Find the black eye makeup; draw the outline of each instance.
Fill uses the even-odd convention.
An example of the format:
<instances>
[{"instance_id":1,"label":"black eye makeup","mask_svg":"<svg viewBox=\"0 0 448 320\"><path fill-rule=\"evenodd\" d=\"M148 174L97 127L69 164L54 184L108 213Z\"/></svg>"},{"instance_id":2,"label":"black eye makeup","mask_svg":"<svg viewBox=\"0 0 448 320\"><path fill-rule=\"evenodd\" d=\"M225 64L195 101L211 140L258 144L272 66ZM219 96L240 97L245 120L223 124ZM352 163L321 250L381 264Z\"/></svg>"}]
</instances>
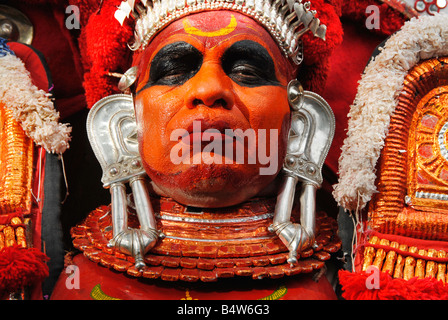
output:
<instances>
[{"instance_id":1,"label":"black eye makeup","mask_svg":"<svg viewBox=\"0 0 448 320\"><path fill-rule=\"evenodd\" d=\"M194 76L199 70L203 61L203 56L201 52L189 43L185 42L175 42L164 47L156 54L152 61L150 69L149 80L140 91L145 89L154 85L166 85L170 86L181 85Z\"/></svg>"},{"instance_id":2,"label":"black eye makeup","mask_svg":"<svg viewBox=\"0 0 448 320\"><path fill-rule=\"evenodd\" d=\"M227 49L222 58L222 63L223 69L228 76L239 85L249 87L253 87L271 85L280 85L280 83L276 77L274 62L268 51L260 44L254 41L248 40L243 40L235 43Z\"/></svg>"},{"instance_id":3,"label":"black eye makeup","mask_svg":"<svg viewBox=\"0 0 448 320\"><path fill-rule=\"evenodd\" d=\"M222 67L224 71L233 81L242 86L249 87L254 87L270 85L279 86L281 85L276 76L274 62L268 51L260 44L254 41L248 40L243 40L235 43L226 50L221 59ZM154 57L151 64L148 82L140 89L138 93L149 87L156 85L177 86L183 84L196 75L199 71L203 62L203 56L201 52L192 45L186 42L181 41L166 45Z\"/></svg>"}]
</instances>

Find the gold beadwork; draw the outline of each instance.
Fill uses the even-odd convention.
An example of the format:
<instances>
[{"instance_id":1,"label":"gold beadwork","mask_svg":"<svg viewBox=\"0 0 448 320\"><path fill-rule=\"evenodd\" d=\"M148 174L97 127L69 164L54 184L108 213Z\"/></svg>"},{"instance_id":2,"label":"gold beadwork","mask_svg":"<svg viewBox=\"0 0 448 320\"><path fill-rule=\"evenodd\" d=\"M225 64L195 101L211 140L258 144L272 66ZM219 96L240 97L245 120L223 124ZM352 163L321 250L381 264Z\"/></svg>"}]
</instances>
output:
<instances>
[{"instance_id":1,"label":"gold beadwork","mask_svg":"<svg viewBox=\"0 0 448 320\"><path fill-rule=\"evenodd\" d=\"M17 211L30 212L32 201L31 189L33 164L33 143L31 139L27 137L20 125L14 119L11 111L0 104L0 215Z\"/></svg>"},{"instance_id":2,"label":"gold beadwork","mask_svg":"<svg viewBox=\"0 0 448 320\"><path fill-rule=\"evenodd\" d=\"M364 251L362 270L366 271L369 266L375 266L383 272L387 272L394 278L408 280L417 276L419 279L428 278L434 278L445 283L447 280L447 269L446 265L448 261L448 256L446 251L433 249L425 249L414 246L409 247L405 244L401 244L396 241L391 241L386 239L382 239L375 235L371 237L366 244Z\"/></svg>"}]
</instances>

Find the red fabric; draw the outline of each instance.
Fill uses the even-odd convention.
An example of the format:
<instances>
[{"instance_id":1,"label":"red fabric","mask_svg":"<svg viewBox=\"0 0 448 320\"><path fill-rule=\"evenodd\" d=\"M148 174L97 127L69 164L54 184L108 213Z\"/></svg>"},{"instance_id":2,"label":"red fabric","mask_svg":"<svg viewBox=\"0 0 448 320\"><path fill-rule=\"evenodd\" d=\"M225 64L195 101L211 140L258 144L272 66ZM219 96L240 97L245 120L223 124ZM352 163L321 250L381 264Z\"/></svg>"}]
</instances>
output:
<instances>
[{"instance_id":1,"label":"red fabric","mask_svg":"<svg viewBox=\"0 0 448 320\"><path fill-rule=\"evenodd\" d=\"M326 163L333 172L338 172L338 162L341 151L340 149L346 136L346 131L348 124L348 120L347 115L357 93L357 85L366 66L375 48L384 41L385 37L371 32L357 22L347 19L343 19L344 37L342 44L336 48L333 54L329 59L329 67L328 78L325 89L322 95L331 107L335 115L336 123L336 129L335 134L331 148L326 160Z\"/></svg>"},{"instance_id":2,"label":"red fabric","mask_svg":"<svg viewBox=\"0 0 448 320\"><path fill-rule=\"evenodd\" d=\"M41 281L49 275L48 267L45 262L49 259L41 252L34 248L24 248L17 246L7 247L0 250L0 297L10 292L15 292L26 286L32 285Z\"/></svg>"},{"instance_id":3,"label":"red fabric","mask_svg":"<svg viewBox=\"0 0 448 320\"><path fill-rule=\"evenodd\" d=\"M272 281L266 280L255 280L250 277L241 277L237 279L221 279L213 283L197 282L191 283L182 281L174 282L152 280L143 278L131 279L124 273L117 272L101 266L89 260L84 255L80 254L75 256L69 264L78 268L73 274L73 268L68 268L69 274L63 272L60 277L51 296L51 300L89 300L98 299L102 297L94 294L96 289L101 288L103 299L112 298L126 300L179 300L188 298L202 300L256 300L270 296L276 299L287 300L337 300L336 294L325 276L323 276L318 280L314 280L311 274L301 274ZM75 286L78 282L79 287Z\"/></svg>"},{"instance_id":4,"label":"red fabric","mask_svg":"<svg viewBox=\"0 0 448 320\"><path fill-rule=\"evenodd\" d=\"M339 271L339 281L343 289L342 298L349 300L444 300L448 299L448 286L441 281L433 278L427 278L421 279L417 278L413 278L409 280L397 279L392 278L388 273L379 272L379 289L368 289L366 284L372 282L369 278L372 274L364 272L358 273L353 273L343 270Z\"/></svg>"},{"instance_id":5,"label":"red fabric","mask_svg":"<svg viewBox=\"0 0 448 320\"><path fill-rule=\"evenodd\" d=\"M34 175L33 180L33 184L32 188L34 196L40 200L38 202L34 201L31 212L31 216L32 224L33 228L32 235L33 236L31 245L35 248L42 248L42 239L41 235L42 223L42 212L45 198L44 193L45 168L46 156L46 151L41 147L35 148L34 165L35 169L33 173Z\"/></svg>"},{"instance_id":6,"label":"red fabric","mask_svg":"<svg viewBox=\"0 0 448 320\"><path fill-rule=\"evenodd\" d=\"M18 58L22 60L27 70L33 70L30 74L33 84L40 89L46 92L48 91L50 85L48 79L47 73L44 67L38 54L34 51L28 46L24 44L16 42L8 42L8 45Z\"/></svg>"},{"instance_id":7,"label":"red fabric","mask_svg":"<svg viewBox=\"0 0 448 320\"><path fill-rule=\"evenodd\" d=\"M371 5L375 5L379 10L379 16L380 28L371 30L371 32L377 33L377 34L389 36L401 28L406 19L405 16L388 5L378 0L346 0L342 2L342 8L343 16L348 17L357 22L365 26L366 19L373 13L369 12L366 12L366 8Z\"/></svg>"}]
</instances>

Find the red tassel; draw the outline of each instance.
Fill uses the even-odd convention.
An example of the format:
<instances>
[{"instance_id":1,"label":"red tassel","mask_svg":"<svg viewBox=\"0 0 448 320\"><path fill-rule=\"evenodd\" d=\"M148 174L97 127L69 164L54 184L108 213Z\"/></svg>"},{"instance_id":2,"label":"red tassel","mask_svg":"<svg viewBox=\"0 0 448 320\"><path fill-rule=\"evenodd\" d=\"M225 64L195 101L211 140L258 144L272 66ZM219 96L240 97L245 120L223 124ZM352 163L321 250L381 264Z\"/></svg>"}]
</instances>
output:
<instances>
[{"instance_id":1,"label":"red tassel","mask_svg":"<svg viewBox=\"0 0 448 320\"><path fill-rule=\"evenodd\" d=\"M367 279L373 275L365 272L358 273L354 273L343 270L339 271L339 279L343 292L342 297L347 300L444 300L448 299L448 286L441 281L434 278L428 278L420 279L416 277L409 280L397 279L392 278L388 273L382 272L379 273L379 289L368 289L367 283L371 282Z\"/></svg>"},{"instance_id":2,"label":"red tassel","mask_svg":"<svg viewBox=\"0 0 448 320\"><path fill-rule=\"evenodd\" d=\"M6 247L0 250L0 296L13 292L15 292L26 286L29 286L40 282L49 275L49 269L45 262L50 259L45 254L34 248L25 248L18 246L14 246L12 247Z\"/></svg>"}]
</instances>

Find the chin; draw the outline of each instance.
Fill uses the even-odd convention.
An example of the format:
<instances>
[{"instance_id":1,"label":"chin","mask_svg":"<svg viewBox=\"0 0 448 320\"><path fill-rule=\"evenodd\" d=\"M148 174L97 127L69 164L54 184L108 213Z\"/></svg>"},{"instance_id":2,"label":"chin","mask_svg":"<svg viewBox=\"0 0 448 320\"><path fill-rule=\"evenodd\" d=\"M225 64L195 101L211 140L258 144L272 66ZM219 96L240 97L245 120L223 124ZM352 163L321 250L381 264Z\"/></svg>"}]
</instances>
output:
<instances>
[{"instance_id":1,"label":"chin","mask_svg":"<svg viewBox=\"0 0 448 320\"><path fill-rule=\"evenodd\" d=\"M228 194L205 192L190 192L186 193L185 190L177 189L171 189L169 195L176 201L184 205L189 206L204 208L217 208L234 206L244 202L248 200L255 195L245 194L241 192L229 192Z\"/></svg>"},{"instance_id":2,"label":"chin","mask_svg":"<svg viewBox=\"0 0 448 320\"><path fill-rule=\"evenodd\" d=\"M275 178L275 176L260 176L254 168L240 167L221 165L191 166L188 170L181 171L174 174L166 175L151 169L147 169L148 174L151 179L151 184L154 191L159 195L172 198L176 201L184 205L207 208L215 208L233 206L246 201L256 196L270 184Z\"/></svg>"}]
</instances>

